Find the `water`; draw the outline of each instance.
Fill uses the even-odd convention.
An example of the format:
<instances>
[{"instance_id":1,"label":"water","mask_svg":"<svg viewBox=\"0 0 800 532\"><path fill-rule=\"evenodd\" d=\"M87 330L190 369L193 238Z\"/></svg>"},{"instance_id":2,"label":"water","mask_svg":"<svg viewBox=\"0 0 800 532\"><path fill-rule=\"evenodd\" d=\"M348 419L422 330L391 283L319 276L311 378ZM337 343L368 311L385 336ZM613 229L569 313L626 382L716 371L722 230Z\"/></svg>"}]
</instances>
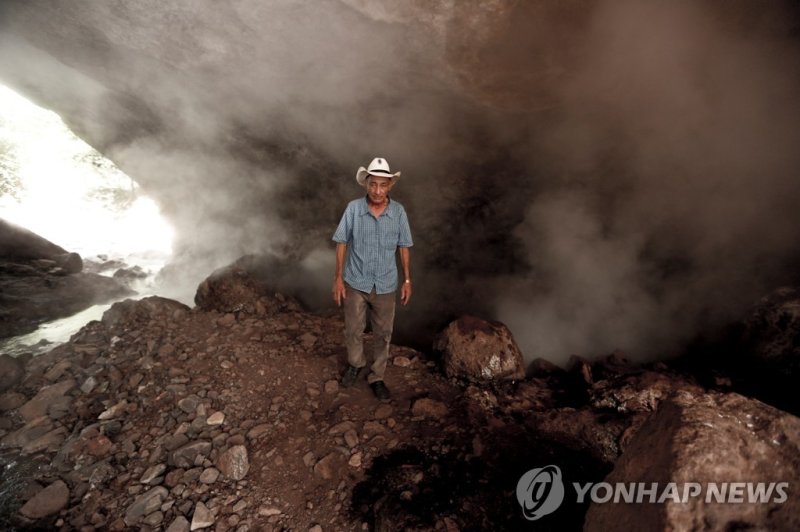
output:
<instances>
[{"instance_id":1,"label":"water","mask_svg":"<svg viewBox=\"0 0 800 532\"><path fill-rule=\"evenodd\" d=\"M6 87L0 85L0 217L34 232L69 251L79 253L86 261L103 262L98 256L123 262L126 267L140 266L147 274L147 278L131 280L129 286L138 292L137 298L154 294L154 278L171 256L174 230L161 215L158 205L128 176L113 163L72 133L57 114L37 106ZM66 341L87 322L99 318L111 303L90 307L75 315L43 324L33 333L0 341L0 351L17 356L26 352L40 353ZM97 272L112 277L115 269Z\"/></svg>"}]
</instances>

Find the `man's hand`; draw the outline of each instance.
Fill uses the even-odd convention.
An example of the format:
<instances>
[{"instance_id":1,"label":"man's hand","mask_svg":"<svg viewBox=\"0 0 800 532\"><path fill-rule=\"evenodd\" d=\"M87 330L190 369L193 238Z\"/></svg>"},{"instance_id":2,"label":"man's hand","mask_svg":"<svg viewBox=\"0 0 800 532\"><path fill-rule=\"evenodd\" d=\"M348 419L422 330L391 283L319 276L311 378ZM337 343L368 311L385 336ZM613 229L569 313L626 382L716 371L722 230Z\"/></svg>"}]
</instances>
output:
<instances>
[{"instance_id":1,"label":"man's hand","mask_svg":"<svg viewBox=\"0 0 800 532\"><path fill-rule=\"evenodd\" d=\"M334 282L332 291L333 299L337 306L341 306L343 302L346 298L346 292L343 279L338 277Z\"/></svg>"},{"instance_id":2,"label":"man's hand","mask_svg":"<svg viewBox=\"0 0 800 532\"><path fill-rule=\"evenodd\" d=\"M407 305L409 301L412 294L411 282L404 282L401 288L400 301L403 306Z\"/></svg>"}]
</instances>

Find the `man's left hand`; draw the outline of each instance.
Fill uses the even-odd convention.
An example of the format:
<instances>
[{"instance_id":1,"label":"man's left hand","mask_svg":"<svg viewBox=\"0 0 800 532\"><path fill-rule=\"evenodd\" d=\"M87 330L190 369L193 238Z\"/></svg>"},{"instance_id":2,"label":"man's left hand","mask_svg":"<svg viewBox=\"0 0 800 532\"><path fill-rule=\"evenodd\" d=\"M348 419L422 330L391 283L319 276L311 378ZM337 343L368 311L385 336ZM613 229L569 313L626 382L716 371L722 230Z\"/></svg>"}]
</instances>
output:
<instances>
[{"instance_id":1,"label":"man's left hand","mask_svg":"<svg viewBox=\"0 0 800 532\"><path fill-rule=\"evenodd\" d=\"M410 299L412 292L411 283L404 282L401 288L400 301L403 306L407 305Z\"/></svg>"}]
</instances>

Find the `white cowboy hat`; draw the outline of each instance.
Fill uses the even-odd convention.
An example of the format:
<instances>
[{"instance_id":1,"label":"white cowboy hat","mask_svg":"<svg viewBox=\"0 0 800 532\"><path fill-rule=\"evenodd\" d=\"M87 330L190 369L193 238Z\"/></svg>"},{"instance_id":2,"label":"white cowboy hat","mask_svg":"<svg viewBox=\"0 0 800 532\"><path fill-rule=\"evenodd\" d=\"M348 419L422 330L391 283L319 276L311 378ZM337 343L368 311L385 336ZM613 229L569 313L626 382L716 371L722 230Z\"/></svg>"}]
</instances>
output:
<instances>
[{"instance_id":1,"label":"white cowboy hat","mask_svg":"<svg viewBox=\"0 0 800 532\"><path fill-rule=\"evenodd\" d=\"M391 173L388 163L384 158L377 157L373 159L368 168L360 167L357 172L356 177L357 182L361 185L364 186L367 175L371 175L380 177L384 177L392 179L396 182L399 178L402 172Z\"/></svg>"}]
</instances>

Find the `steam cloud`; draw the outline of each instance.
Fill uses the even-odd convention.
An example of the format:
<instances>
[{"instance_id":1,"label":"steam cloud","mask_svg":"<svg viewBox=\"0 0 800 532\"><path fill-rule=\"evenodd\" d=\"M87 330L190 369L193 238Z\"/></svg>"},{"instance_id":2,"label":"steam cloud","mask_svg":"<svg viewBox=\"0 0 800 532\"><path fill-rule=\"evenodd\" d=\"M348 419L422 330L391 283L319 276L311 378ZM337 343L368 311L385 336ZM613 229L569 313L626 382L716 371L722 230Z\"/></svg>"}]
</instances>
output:
<instances>
[{"instance_id":1,"label":"steam cloud","mask_svg":"<svg viewBox=\"0 0 800 532\"><path fill-rule=\"evenodd\" d=\"M414 308L399 315L399 340L425 345L437 327L467 311L508 323L529 360L539 355L562 364L571 353L590 357L621 349L637 360L673 354L694 335L724 323L780 283L797 282L800 181L800 112L799 11L794 3L699 5L693 2L553 2L433 3L425 7L364 0L187 2L110 4L76 0L52 17L57 1L14 1L4 3L0 64L3 80L61 112L78 133L105 152L159 200L180 236L177 261L169 278L191 291L209 271L246 253L269 252L301 265L291 283L317 306L327 305L334 259L329 239L347 200L359 195L354 170L379 153L404 173L394 195L409 211L416 245L412 254L415 294Z\"/></svg>"}]
</instances>

